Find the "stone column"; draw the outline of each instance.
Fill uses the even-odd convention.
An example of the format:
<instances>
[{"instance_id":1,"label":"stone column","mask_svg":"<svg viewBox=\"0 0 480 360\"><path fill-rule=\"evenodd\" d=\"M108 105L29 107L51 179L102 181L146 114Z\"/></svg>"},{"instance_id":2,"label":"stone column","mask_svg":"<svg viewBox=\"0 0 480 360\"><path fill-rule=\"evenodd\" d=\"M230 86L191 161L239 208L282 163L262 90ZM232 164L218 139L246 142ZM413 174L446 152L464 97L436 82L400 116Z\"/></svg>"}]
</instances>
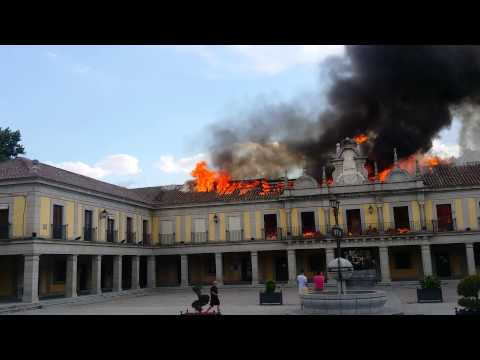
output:
<instances>
[{"instance_id":1,"label":"stone column","mask_svg":"<svg viewBox=\"0 0 480 360\"><path fill-rule=\"evenodd\" d=\"M131 282L131 288L132 290L136 290L140 288L139 280L140 266L140 256L136 255L132 257L132 272L131 277L132 275Z\"/></svg>"},{"instance_id":2,"label":"stone column","mask_svg":"<svg viewBox=\"0 0 480 360\"><path fill-rule=\"evenodd\" d=\"M215 261L216 277L216 281L217 281L219 285L223 285L223 260L222 253L215 253Z\"/></svg>"},{"instance_id":3,"label":"stone column","mask_svg":"<svg viewBox=\"0 0 480 360\"><path fill-rule=\"evenodd\" d=\"M28 303L33 303L38 302L38 294L39 272L39 263L40 255L24 255L24 271L23 288L23 292L22 301Z\"/></svg>"},{"instance_id":4,"label":"stone column","mask_svg":"<svg viewBox=\"0 0 480 360\"><path fill-rule=\"evenodd\" d=\"M147 287L150 288L155 288L156 286L156 257L154 256L148 256L147 265Z\"/></svg>"},{"instance_id":5,"label":"stone column","mask_svg":"<svg viewBox=\"0 0 480 360\"><path fill-rule=\"evenodd\" d=\"M326 277L328 284L328 285L335 286L336 286L337 283L335 279L330 279L328 273L328 269L327 267L329 263L333 260L334 260L335 250L336 249L331 248L327 248L326 250L325 248L326 262L325 277Z\"/></svg>"},{"instance_id":6,"label":"stone column","mask_svg":"<svg viewBox=\"0 0 480 360\"><path fill-rule=\"evenodd\" d=\"M388 247L380 247L379 250L380 263L381 277L381 282L384 283L391 283L391 281L389 259Z\"/></svg>"},{"instance_id":7,"label":"stone column","mask_svg":"<svg viewBox=\"0 0 480 360\"><path fill-rule=\"evenodd\" d=\"M288 251L287 249L288 263L288 268L289 284L294 285L295 285L296 281L297 270L296 267L296 254L295 250L291 249L289 249Z\"/></svg>"},{"instance_id":8,"label":"stone column","mask_svg":"<svg viewBox=\"0 0 480 360\"><path fill-rule=\"evenodd\" d=\"M251 257L252 275L252 285L254 286L258 285L258 252L256 251L252 251L251 253Z\"/></svg>"},{"instance_id":9,"label":"stone column","mask_svg":"<svg viewBox=\"0 0 480 360\"><path fill-rule=\"evenodd\" d=\"M187 287L188 285L188 256L186 255L181 255L181 286L183 287Z\"/></svg>"},{"instance_id":10,"label":"stone column","mask_svg":"<svg viewBox=\"0 0 480 360\"><path fill-rule=\"evenodd\" d=\"M67 255L66 270L65 297L77 297L77 255Z\"/></svg>"},{"instance_id":11,"label":"stone column","mask_svg":"<svg viewBox=\"0 0 480 360\"><path fill-rule=\"evenodd\" d=\"M431 256L430 245L426 244L427 245L421 245L422 260L424 276L428 276L433 274Z\"/></svg>"},{"instance_id":12,"label":"stone column","mask_svg":"<svg viewBox=\"0 0 480 360\"><path fill-rule=\"evenodd\" d=\"M474 245L472 244L465 244L466 246L466 253L467 263L468 275L476 275L476 267L474 253Z\"/></svg>"},{"instance_id":13,"label":"stone column","mask_svg":"<svg viewBox=\"0 0 480 360\"><path fill-rule=\"evenodd\" d=\"M420 203L419 201L420 215L421 229L424 230L422 229L426 228L425 208L425 202L421 201Z\"/></svg>"},{"instance_id":14,"label":"stone column","mask_svg":"<svg viewBox=\"0 0 480 360\"><path fill-rule=\"evenodd\" d=\"M113 259L113 291L116 292L122 291L122 256L120 255L115 255Z\"/></svg>"},{"instance_id":15,"label":"stone column","mask_svg":"<svg viewBox=\"0 0 480 360\"><path fill-rule=\"evenodd\" d=\"M324 213L325 225L326 227L324 231L327 233L330 231L330 209L329 207L325 207L323 213Z\"/></svg>"},{"instance_id":16,"label":"stone column","mask_svg":"<svg viewBox=\"0 0 480 360\"><path fill-rule=\"evenodd\" d=\"M96 256L92 256L91 263L91 294L100 294L102 293L101 282L101 270L102 256L100 255L94 255Z\"/></svg>"}]
</instances>

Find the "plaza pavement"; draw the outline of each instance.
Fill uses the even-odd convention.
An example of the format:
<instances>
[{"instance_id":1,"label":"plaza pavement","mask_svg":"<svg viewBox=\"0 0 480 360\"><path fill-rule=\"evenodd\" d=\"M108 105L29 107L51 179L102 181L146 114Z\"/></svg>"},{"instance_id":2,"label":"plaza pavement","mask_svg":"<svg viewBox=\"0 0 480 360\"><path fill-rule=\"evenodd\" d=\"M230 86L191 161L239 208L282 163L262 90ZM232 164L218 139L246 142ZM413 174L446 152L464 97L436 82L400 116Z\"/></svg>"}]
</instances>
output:
<instances>
[{"instance_id":1,"label":"plaza pavement","mask_svg":"<svg viewBox=\"0 0 480 360\"><path fill-rule=\"evenodd\" d=\"M191 312L190 304L197 298L191 289L159 289L148 293L107 298L100 302L92 302L91 297L80 297L77 303L56 305L50 302L48 306L42 308L16 312L12 314L29 315L176 315L190 307ZM258 306L258 293L262 288L220 288L221 309L223 315L302 315L296 288L283 288L284 305ZM416 304L416 291L417 285L395 284L391 287L383 287L379 289L387 291L388 298L385 311L380 314L385 315L395 314L416 315L454 315L454 309L457 305L456 286L458 282L450 281L443 284L444 303ZM208 287L204 287L204 293L208 293Z\"/></svg>"}]
</instances>

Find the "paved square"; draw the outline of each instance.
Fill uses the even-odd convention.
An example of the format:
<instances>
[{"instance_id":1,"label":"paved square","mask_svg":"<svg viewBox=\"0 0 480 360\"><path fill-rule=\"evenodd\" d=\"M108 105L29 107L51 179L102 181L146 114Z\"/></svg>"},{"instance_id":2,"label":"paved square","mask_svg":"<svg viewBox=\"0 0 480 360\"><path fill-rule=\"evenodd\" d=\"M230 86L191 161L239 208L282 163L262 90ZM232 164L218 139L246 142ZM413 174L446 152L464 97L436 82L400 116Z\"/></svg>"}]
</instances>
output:
<instances>
[{"instance_id":1,"label":"paved square","mask_svg":"<svg viewBox=\"0 0 480 360\"><path fill-rule=\"evenodd\" d=\"M39 309L19 312L15 314L30 315L40 315L44 314L51 315L178 315L181 311L185 311L196 298L194 292L190 289L159 289L152 293L136 296L125 296L96 303L84 304L80 303L50 306ZM299 300L296 288L284 288L284 306L259 306L258 292L263 289L257 288L220 288L221 311L225 315L301 315ZM454 309L457 305L456 285L458 282L452 281L443 285L444 303L416 304L416 285L402 285L396 284L389 288L380 288L387 291L388 297L387 306L395 310L395 313L429 315L454 315ZM208 287L204 287L203 293L208 293Z\"/></svg>"}]
</instances>

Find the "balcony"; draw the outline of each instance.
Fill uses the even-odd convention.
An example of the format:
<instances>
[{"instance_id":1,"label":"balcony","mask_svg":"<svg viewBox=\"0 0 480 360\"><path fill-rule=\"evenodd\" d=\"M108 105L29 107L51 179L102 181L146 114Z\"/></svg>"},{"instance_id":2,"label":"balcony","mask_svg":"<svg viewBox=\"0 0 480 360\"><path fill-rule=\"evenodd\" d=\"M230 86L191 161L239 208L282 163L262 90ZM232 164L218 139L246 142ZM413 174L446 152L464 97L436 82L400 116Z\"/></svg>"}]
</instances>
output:
<instances>
[{"instance_id":1,"label":"balcony","mask_svg":"<svg viewBox=\"0 0 480 360\"><path fill-rule=\"evenodd\" d=\"M117 230L107 230L106 233L106 241L109 242L117 242L118 240L118 234Z\"/></svg>"},{"instance_id":2,"label":"balcony","mask_svg":"<svg viewBox=\"0 0 480 360\"><path fill-rule=\"evenodd\" d=\"M175 233L171 233L173 234L159 234L159 239L160 245L174 245L175 243Z\"/></svg>"},{"instance_id":3,"label":"balcony","mask_svg":"<svg viewBox=\"0 0 480 360\"><path fill-rule=\"evenodd\" d=\"M276 228L274 229L262 229L262 240L285 240L283 232L284 231L280 228Z\"/></svg>"},{"instance_id":4,"label":"balcony","mask_svg":"<svg viewBox=\"0 0 480 360\"><path fill-rule=\"evenodd\" d=\"M52 239L54 239L67 240L67 226L69 225L63 225L51 224L51 235Z\"/></svg>"},{"instance_id":5,"label":"balcony","mask_svg":"<svg viewBox=\"0 0 480 360\"><path fill-rule=\"evenodd\" d=\"M315 239L324 238L328 232L326 227L315 228L309 227L302 228L304 227L289 227L287 231L287 238L294 240L302 240Z\"/></svg>"},{"instance_id":6,"label":"balcony","mask_svg":"<svg viewBox=\"0 0 480 360\"><path fill-rule=\"evenodd\" d=\"M240 241L244 240L243 230L227 230L226 233L226 240L232 242Z\"/></svg>"},{"instance_id":7,"label":"balcony","mask_svg":"<svg viewBox=\"0 0 480 360\"><path fill-rule=\"evenodd\" d=\"M134 232L128 231L125 233L125 237L126 243L132 244L136 242L136 233Z\"/></svg>"},{"instance_id":8,"label":"balcony","mask_svg":"<svg viewBox=\"0 0 480 360\"><path fill-rule=\"evenodd\" d=\"M86 241L97 241L97 230L96 228L88 227L84 227L83 230L83 240Z\"/></svg>"},{"instance_id":9,"label":"balcony","mask_svg":"<svg viewBox=\"0 0 480 360\"><path fill-rule=\"evenodd\" d=\"M142 236L142 245L145 246L151 246L152 242L151 241L151 234L145 233L143 233Z\"/></svg>"},{"instance_id":10,"label":"balcony","mask_svg":"<svg viewBox=\"0 0 480 360\"><path fill-rule=\"evenodd\" d=\"M1 225L0 226L0 240L3 240L11 238L11 234L10 232L11 228L10 224L3 224Z\"/></svg>"},{"instance_id":11,"label":"balcony","mask_svg":"<svg viewBox=\"0 0 480 360\"><path fill-rule=\"evenodd\" d=\"M191 239L193 244L206 243L208 240L208 232L192 232L191 235Z\"/></svg>"}]
</instances>

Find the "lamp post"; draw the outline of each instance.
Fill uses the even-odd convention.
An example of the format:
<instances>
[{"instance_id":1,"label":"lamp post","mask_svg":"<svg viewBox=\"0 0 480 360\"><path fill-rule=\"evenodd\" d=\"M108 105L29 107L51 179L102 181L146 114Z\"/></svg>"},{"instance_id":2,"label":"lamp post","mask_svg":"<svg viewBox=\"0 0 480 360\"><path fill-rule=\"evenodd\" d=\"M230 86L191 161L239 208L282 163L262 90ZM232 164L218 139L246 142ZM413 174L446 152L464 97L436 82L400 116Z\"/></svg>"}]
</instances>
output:
<instances>
[{"instance_id":1,"label":"lamp post","mask_svg":"<svg viewBox=\"0 0 480 360\"><path fill-rule=\"evenodd\" d=\"M340 250L341 239L343 235L343 230L339 227L338 226L338 212L340 203L336 198L332 198L330 201L330 206L333 210L334 211L335 223L335 227L332 228L332 234L336 240L337 242L337 257L338 263L337 267L338 275L338 279L340 283L340 294L343 294L343 285L341 269L341 264L340 259L341 255Z\"/></svg>"}]
</instances>

